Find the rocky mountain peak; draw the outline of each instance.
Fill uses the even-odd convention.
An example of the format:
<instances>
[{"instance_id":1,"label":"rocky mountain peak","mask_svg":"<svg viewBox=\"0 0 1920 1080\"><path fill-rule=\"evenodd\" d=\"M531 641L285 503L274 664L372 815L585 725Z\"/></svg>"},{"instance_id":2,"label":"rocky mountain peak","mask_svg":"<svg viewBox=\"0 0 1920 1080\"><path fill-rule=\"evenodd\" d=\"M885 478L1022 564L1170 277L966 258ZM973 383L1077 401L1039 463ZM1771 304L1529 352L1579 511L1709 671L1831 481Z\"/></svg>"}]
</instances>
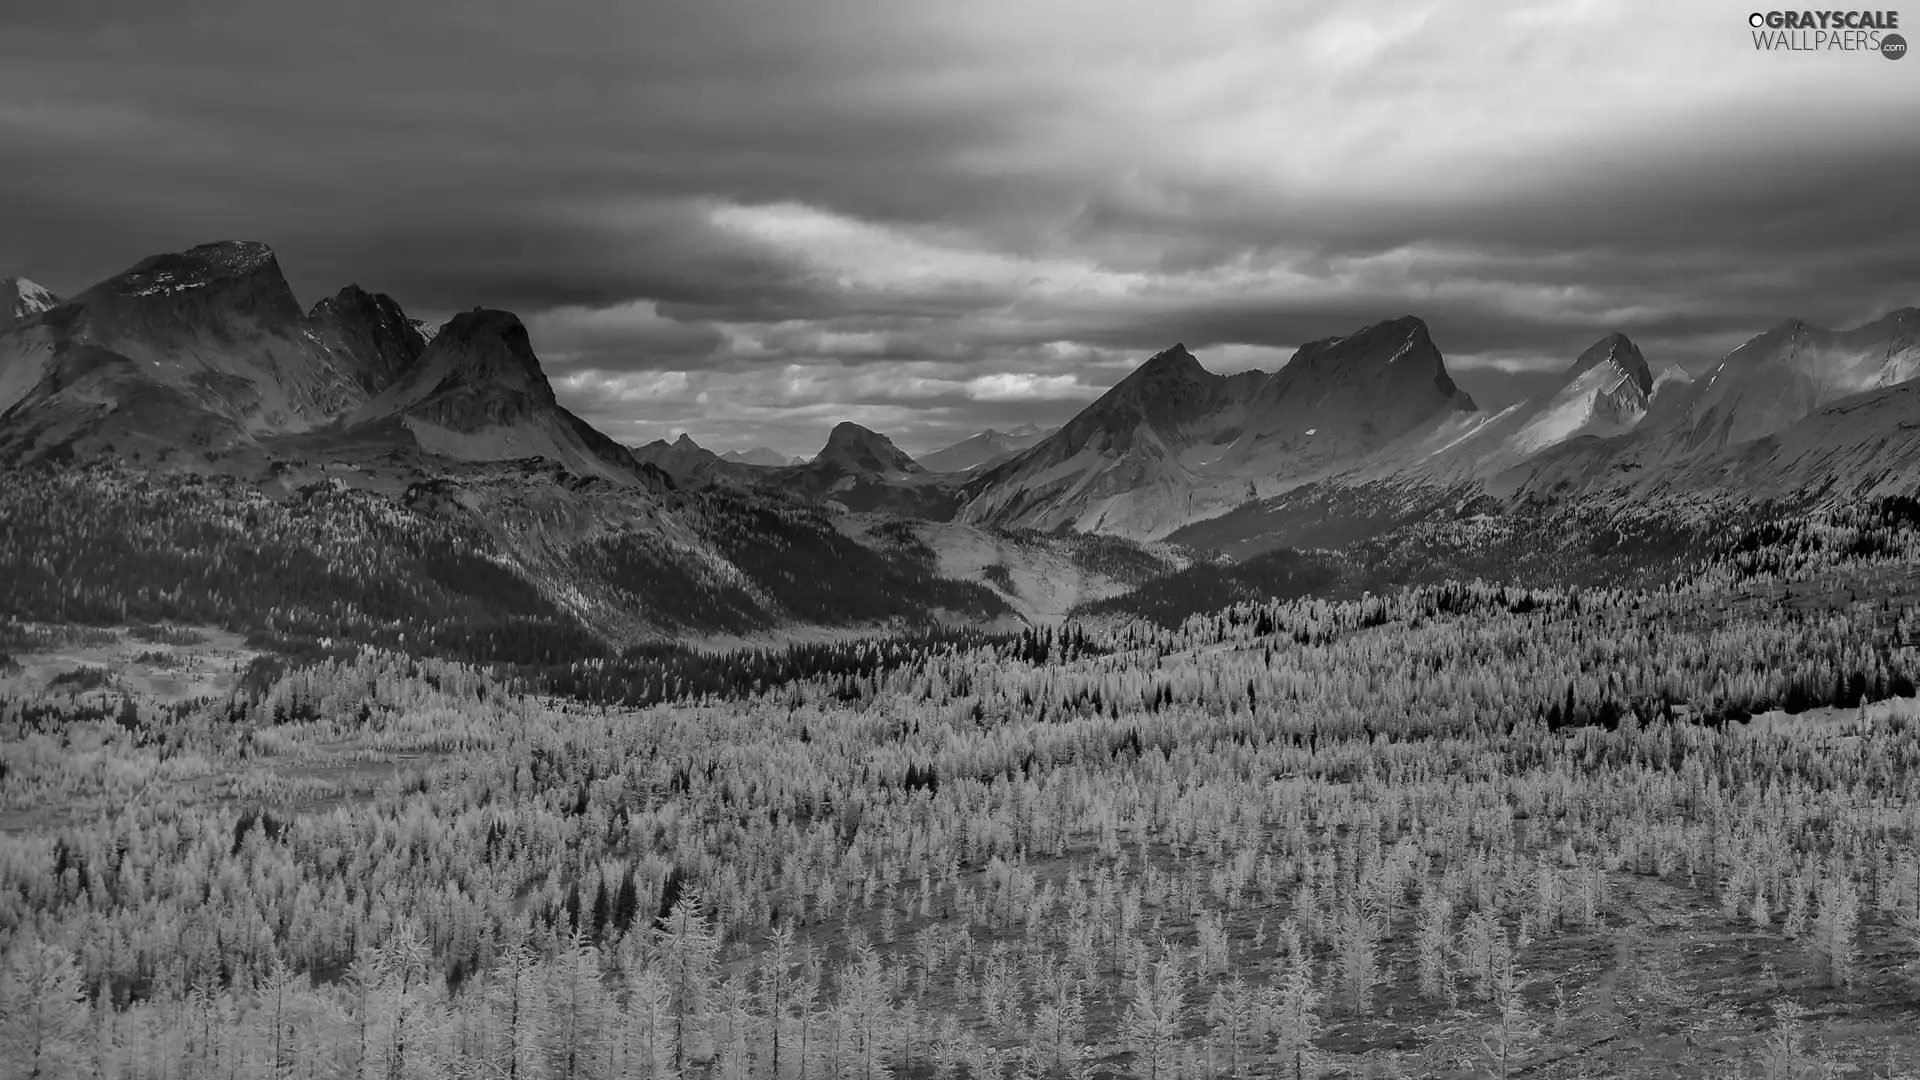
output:
<instances>
[{"instance_id":1,"label":"rocky mountain peak","mask_svg":"<svg viewBox=\"0 0 1920 1080\"><path fill-rule=\"evenodd\" d=\"M1372 324L1350 335L1319 340L1303 345L1270 381L1261 398L1268 407L1285 401L1297 405L1314 400L1354 398L1369 409L1425 415L1431 406L1442 405L1467 412L1476 409L1473 400L1453 382L1425 321L1410 315Z\"/></svg>"},{"instance_id":2,"label":"rocky mountain peak","mask_svg":"<svg viewBox=\"0 0 1920 1080\"><path fill-rule=\"evenodd\" d=\"M0 330L34 317L59 305L62 300L50 291L32 281L22 277L0 278Z\"/></svg>"},{"instance_id":3,"label":"rocky mountain peak","mask_svg":"<svg viewBox=\"0 0 1920 1080\"><path fill-rule=\"evenodd\" d=\"M814 460L818 463L832 463L861 472L879 476L890 476L923 471L919 465L885 436L852 422L842 422L832 430L824 447Z\"/></svg>"},{"instance_id":4,"label":"rocky mountain peak","mask_svg":"<svg viewBox=\"0 0 1920 1080\"><path fill-rule=\"evenodd\" d=\"M447 368L441 386L450 378L463 383L494 382L516 390L529 391L551 403L554 395L531 345L529 333L517 315L501 310L478 308L456 314L435 337L422 356L422 368L437 358Z\"/></svg>"},{"instance_id":5,"label":"rocky mountain peak","mask_svg":"<svg viewBox=\"0 0 1920 1080\"><path fill-rule=\"evenodd\" d=\"M371 293L352 283L334 295L317 302L307 316L317 332L331 337L342 367L367 393L374 393L392 383L422 355L428 343L415 320L409 319L398 303L386 294Z\"/></svg>"},{"instance_id":6,"label":"rocky mountain peak","mask_svg":"<svg viewBox=\"0 0 1920 1080\"><path fill-rule=\"evenodd\" d=\"M193 330L219 325L237 315L265 326L285 327L304 318L271 248L254 241L223 241L200 245L182 252L154 255L76 297L102 332L151 335L167 328Z\"/></svg>"},{"instance_id":7,"label":"rocky mountain peak","mask_svg":"<svg viewBox=\"0 0 1920 1080\"><path fill-rule=\"evenodd\" d=\"M1653 375L1638 346L1622 333L1615 332L1601 339L1580 354L1567 373L1570 381L1603 364L1610 364L1632 380L1643 396L1651 393L1653 386Z\"/></svg>"}]
</instances>

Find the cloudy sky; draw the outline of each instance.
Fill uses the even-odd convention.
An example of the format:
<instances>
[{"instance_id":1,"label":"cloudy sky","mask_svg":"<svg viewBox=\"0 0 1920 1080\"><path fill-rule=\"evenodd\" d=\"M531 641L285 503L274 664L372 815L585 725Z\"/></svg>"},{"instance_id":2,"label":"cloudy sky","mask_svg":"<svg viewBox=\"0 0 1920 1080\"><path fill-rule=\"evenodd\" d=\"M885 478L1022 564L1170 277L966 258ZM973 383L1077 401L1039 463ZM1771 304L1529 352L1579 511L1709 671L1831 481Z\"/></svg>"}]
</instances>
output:
<instances>
[{"instance_id":1,"label":"cloudy sky","mask_svg":"<svg viewBox=\"0 0 1920 1080\"><path fill-rule=\"evenodd\" d=\"M811 453L837 420L856 419L921 452L983 427L1061 421L1153 351L1180 340L1215 370L1279 366L1300 343L1410 312L1426 318L1459 381L1489 406L1534 391L1602 333L1626 330L1651 359L1700 366L1783 316L1847 325L1920 300L1920 63L1866 52L1756 52L1743 5L1672 1L1300 4L1271 0L343 0L301 5L272 0L67 0L0 11L0 268L70 292L153 253L227 237L272 243L304 303L353 280L429 317L480 304L521 313L564 401L624 442L689 432L705 445Z\"/></svg>"}]
</instances>

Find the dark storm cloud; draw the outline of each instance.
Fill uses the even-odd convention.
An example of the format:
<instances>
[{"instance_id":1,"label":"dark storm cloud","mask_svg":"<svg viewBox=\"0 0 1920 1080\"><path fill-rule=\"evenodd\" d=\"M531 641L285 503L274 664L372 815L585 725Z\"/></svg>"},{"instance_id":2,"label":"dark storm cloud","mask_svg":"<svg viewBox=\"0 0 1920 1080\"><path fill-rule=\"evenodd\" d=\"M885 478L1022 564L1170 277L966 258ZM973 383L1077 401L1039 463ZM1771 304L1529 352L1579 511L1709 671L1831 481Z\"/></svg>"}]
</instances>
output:
<instances>
[{"instance_id":1,"label":"dark storm cloud","mask_svg":"<svg viewBox=\"0 0 1920 1080\"><path fill-rule=\"evenodd\" d=\"M759 424L777 449L811 450L839 413L914 432L923 446L1010 418L1058 421L1148 353L1180 339L1213 365L1275 367L1294 345L1409 312L1424 316L1470 390L1492 403L1536 386L1601 334L1624 329L1655 359L1698 365L1789 314L1844 325L1920 299L1920 229L1909 192L1920 145L1896 135L1920 119L1908 72L1872 57L1755 55L1739 19L1649 2L1370 6L1365 12L1289 3L986 0L962 5L843 0L810 3L479 0L311 5L81 1L0 14L0 266L69 292L154 252L233 235L270 241L306 302L353 280L430 314L482 304L521 311L566 394L600 393L594 418L626 438L681 422L717 437Z\"/></svg>"}]
</instances>

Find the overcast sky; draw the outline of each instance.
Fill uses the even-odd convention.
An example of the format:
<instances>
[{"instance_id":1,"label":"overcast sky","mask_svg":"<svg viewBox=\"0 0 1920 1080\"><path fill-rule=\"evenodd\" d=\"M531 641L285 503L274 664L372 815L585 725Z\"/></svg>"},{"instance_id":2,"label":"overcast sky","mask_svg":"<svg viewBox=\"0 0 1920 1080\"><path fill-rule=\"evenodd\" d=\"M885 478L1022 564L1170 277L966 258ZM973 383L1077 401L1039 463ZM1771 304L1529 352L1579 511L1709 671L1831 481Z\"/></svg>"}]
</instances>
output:
<instances>
[{"instance_id":1,"label":"overcast sky","mask_svg":"<svg viewBox=\"0 0 1920 1080\"><path fill-rule=\"evenodd\" d=\"M391 294L418 316L487 304L520 312L563 401L624 442L689 432L706 446L811 453L839 419L862 421L917 453L985 427L1061 421L1152 352L1180 340L1215 370L1279 366L1297 344L1410 312L1426 318L1460 383L1495 407L1540 387L1601 334L1627 331L1654 361L1700 366L1781 317L1849 325L1920 300L1920 61L1862 52L1756 53L1744 7L1725 2L1287 3L1274 0L684 0L331 0L327 4L66 0L0 10L0 270L73 292L150 254L226 237L270 242L304 304L350 281Z\"/></svg>"}]
</instances>

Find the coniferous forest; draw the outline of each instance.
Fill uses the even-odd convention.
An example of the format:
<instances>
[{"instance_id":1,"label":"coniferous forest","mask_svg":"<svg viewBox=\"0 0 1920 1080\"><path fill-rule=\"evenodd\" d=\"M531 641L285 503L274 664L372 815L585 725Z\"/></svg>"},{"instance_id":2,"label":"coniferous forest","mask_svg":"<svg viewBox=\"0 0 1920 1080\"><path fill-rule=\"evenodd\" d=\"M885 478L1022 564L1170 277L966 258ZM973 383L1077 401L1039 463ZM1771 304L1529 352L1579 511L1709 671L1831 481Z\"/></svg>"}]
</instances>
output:
<instances>
[{"instance_id":1,"label":"coniferous forest","mask_svg":"<svg viewBox=\"0 0 1920 1080\"><path fill-rule=\"evenodd\" d=\"M13 531L6 669L123 644L131 661L85 664L0 706L0 1051L10 1076L817 1080L1090 1078L1914 1075L1911 1018L1920 997L1920 606L1920 512L1897 498L1850 510L1722 520L1673 557L1682 571L1594 585L1596 560L1537 585L1458 577L1358 588L1349 553L1306 587L1181 615L1163 598L1150 618L1114 606L1061 626L998 634L950 630L715 655L679 647L575 648L565 613L470 570L460 536L402 530L351 509L352 539L277 542L269 513L206 544L209 560L87 576L95 551L58 563ZM373 569L392 550L448 571L396 592ZM145 492L176 537L210 515ZM203 678L213 693L157 695L159 672ZM1485 549L1483 521L1450 532L1456 550Z\"/></svg>"}]
</instances>

